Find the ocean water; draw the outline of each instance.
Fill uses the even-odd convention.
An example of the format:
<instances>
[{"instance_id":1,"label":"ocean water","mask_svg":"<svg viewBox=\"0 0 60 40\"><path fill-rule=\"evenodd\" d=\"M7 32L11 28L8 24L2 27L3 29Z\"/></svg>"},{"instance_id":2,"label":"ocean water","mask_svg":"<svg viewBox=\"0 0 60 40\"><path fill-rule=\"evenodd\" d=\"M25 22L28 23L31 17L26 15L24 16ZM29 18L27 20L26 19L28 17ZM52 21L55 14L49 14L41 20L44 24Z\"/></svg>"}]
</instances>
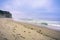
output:
<instances>
[{"instance_id":1,"label":"ocean water","mask_svg":"<svg viewBox=\"0 0 60 40\"><path fill-rule=\"evenodd\" d=\"M46 27L50 29L60 31L60 21L53 20L55 21L50 20L46 20L34 19L12 19L19 22L23 22L32 24L36 25L41 26L41 24L42 23L47 23L49 25L42 25L44 27Z\"/></svg>"},{"instance_id":2,"label":"ocean water","mask_svg":"<svg viewBox=\"0 0 60 40\"><path fill-rule=\"evenodd\" d=\"M60 21L58 20L49 20L37 19L27 19L21 18L19 19L14 19L14 20L22 22L34 23L41 24L39 23L43 23L54 24L60 25Z\"/></svg>"}]
</instances>

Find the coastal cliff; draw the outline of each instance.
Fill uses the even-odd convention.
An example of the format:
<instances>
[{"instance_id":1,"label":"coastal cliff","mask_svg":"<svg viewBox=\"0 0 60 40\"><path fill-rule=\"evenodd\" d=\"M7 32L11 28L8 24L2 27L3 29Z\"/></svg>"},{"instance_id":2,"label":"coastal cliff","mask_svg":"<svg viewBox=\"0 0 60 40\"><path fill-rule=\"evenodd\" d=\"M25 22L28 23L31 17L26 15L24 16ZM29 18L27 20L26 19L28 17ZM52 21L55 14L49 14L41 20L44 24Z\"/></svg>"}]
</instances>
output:
<instances>
[{"instance_id":1,"label":"coastal cliff","mask_svg":"<svg viewBox=\"0 0 60 40\"><path fill-rule=\"evenodd\" d=\"M0 10L0 18L12 18L12 14L10 12L6 11L4 11Z\"/></svg>"}]
</instances>

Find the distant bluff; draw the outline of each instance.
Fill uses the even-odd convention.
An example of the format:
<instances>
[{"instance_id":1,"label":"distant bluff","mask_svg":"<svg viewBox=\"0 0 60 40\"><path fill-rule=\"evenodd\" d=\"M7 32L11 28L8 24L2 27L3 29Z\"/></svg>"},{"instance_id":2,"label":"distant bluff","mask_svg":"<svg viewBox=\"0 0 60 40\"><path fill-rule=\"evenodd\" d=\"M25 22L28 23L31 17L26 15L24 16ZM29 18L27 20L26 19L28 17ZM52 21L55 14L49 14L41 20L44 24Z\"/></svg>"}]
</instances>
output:
<instances>
[{"instance_id":1,"label":"distant bluff","mask_svg":"<svg viewBox=\"0 0 60 40\"><path fill-rule=\"evenodd\" d=\"M0 10L0 18L12 18L12 14L10 12L6 11Z\"/></svg>"}]
</instances>

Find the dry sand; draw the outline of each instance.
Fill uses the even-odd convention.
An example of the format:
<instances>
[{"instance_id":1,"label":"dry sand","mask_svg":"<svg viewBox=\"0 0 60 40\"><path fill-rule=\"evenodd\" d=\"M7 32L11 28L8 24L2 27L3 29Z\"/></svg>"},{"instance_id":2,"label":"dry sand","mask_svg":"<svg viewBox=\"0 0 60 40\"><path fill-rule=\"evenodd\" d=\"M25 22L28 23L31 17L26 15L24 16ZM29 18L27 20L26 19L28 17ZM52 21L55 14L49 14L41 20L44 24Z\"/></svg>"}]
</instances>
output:
<instances>
[{"instance_id":1,"label":"dry sand","mask_svg":"<svg viewBox=\"0 0 60 40\"><path fill-rule=\"evenodd\" d=\"M43 27L39 27L39 26L26 23L24 23L11 20L13 19L9 19L3 18L5 19L0 18L0 40L60 40L60 32L59 31L51 30L47 28Z\"/></svg>"}]
</instances>

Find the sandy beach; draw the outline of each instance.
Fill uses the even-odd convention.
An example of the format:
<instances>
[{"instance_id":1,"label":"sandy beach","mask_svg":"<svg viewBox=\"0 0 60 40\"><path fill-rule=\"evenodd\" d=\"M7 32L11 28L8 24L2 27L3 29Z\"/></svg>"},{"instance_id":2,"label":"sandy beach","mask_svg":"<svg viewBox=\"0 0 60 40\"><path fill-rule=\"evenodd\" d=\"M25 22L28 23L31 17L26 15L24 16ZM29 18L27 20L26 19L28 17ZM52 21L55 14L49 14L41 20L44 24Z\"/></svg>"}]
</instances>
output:
<instances>
[{"instance_id":1,"label":"sandy beach","mask_svg":"<svg viewBox=\"0 0 60 40\"><path fill-rule=\"evenodd\" d=\"M39 26L26 23L15 21L11 19L6 18L8 19L4 18L0 18L0 40L60 40L60 31L57 31L53 30L43 27L39 27Z\"/></svg>"}]
</instances>

